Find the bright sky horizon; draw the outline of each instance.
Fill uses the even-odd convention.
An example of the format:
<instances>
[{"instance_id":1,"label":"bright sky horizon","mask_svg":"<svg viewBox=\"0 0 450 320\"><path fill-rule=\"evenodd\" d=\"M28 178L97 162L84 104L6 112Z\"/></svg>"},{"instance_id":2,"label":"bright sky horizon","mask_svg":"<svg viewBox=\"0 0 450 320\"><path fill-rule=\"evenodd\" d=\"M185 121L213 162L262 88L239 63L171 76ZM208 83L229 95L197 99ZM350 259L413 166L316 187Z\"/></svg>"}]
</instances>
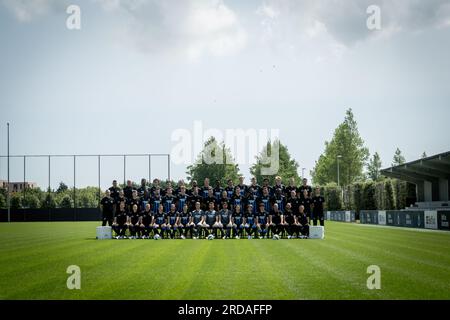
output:
<instances>
[{"instance_id":1,"label":"bright sky horizon","mask_svg":"<svg viewBox=\"0 0 450 320\"><path fill-rule=\"evenodd\" d=\"M450 110L450 0L413 1L361 0L334 1L256 0L244 1L232 0L144 1L101 0L67 1L46 0L32 1L0 0L0 155L6 155L6 123L11 122L11 154L80 154L171 153L175 145L171 135L180 128L193 132L195 121L200 121L205 129L216 129L224 133L226 129L262 130L279 129L280 140L289 150L307 176L337 127L344 119L346 109L352 108L362 137L371 154L379 152L384 167L389 167L397 146L401 149L407 161L418 159L425 150L428 156L450 150L448 129ZM73 184L73 158L52 160L51 186L56 189L59 181ZM97 158L77 160L77 186L97 185ZM122 159L102 160L101 187L108 187L113 179L123 180ZM47 159L30 159L27 163L27 181L34 181L44 188L47 184ZM127 178L137 181L148 176L148 159L127 159ZM81 30L70 30L66 27L67 7L74 4L81 9ZM367 10L373 4L380 8L381 30L369 30L366 23L369 16ZM19 159L11 161L11 181L23 181L23 161ZM152 162L152 177L166 178L166 160ZM174 180L185 178L186 164L171 163L171 175ZM249 168L253 160L239 166L248 183L250 177ZM0 180L6 180L6 159L0 158Z\"/></svg>"}]
</instances>

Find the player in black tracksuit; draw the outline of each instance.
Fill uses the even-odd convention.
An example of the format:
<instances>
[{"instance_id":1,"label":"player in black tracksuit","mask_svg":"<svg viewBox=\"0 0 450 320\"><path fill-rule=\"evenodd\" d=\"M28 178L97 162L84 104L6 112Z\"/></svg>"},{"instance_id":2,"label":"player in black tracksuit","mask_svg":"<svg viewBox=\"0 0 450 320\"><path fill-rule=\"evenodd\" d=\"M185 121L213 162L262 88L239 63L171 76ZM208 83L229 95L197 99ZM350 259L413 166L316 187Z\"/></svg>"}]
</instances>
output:
<instances>
[{"instance_id":1,"label":"player in black tracksuit","mask_svg":"<svg viewBox=\"0 0 450 320\"><path fill-rule=\"evenodd\" d=\"M151 206L148 202L145 206L145 210L142 212L141 225L140 223L141 234L143 239L148 238L150 237L151 227L151 225L153 218L151 210Z\"/></svg>"},{"instance_id":2,"label":"player in black tracksuit","mask_svg":"<svg viewBox=\"0 0 450 320\"><path fill-rule=\"evenodd\" d=\"M131 238L131 239L135 239L140 237L141 229L140 230L141 219L141 215L137 205L133 204L132 208L131 206L131 211L129 215L129 227Z\"/></svg>"},{"instance_id":3,"label":"player in black tracksuit","mask_svg":"<svg viewBox=\"0 0 450 320\"><path fill-rule=\"evenodd\" d=\"M221 233L222 238L227 239L225 238L230 238L232 223L231 217L232 213L228 208L228 204L227 202L223 202L222 204L222 208L219 213L221 218L222 230L222 235ZM224 231L225 229L225 233L224 235Z\"/></svg>"},{"instance_id":4,"label":"player in black tracksuit","mask_svg":"<svg viewBox=\"0 0 450 320\"><path fill-rule=\"evenodd\" d=\"M164 207L162 203L159 203L157 212L155 213L154 214L154 226L153 224L154 231L154 235L159 234L157 235L161 236L163 239L166 234L166 215L164 212Z\"/></svg>"},{"instance_id":5,"label":"player in black tracksuit","mask_svg":"<svg viewBox=\"0 0 450 320\"><path fill-rule=\"evenodd\" d=\"M296 220L294 214L293 210L292 212L292 207L290 203L288 203L284 212L284 219L287 224L285 227L288 234L289 239L293 237L298 236L298 225L296 224Z\"/></svg>"},{"instance_id":6,"label":"player in black tracksuit","mask_svg":"<svg viewBox=\"0 0 450 320\"><path fill-rule=\"evenodd\" d=\"M304 178L301 185L298 190L301 198L302 198L304 194L304 190L307 190L309 198L310 197L312 196L312 187L307 184L308 180L305 178Z\"/></svg>"},{"instance_id":7,"label":"player in black tracksuit","mask_svg":"<svg viewBox=\"0 0 450 320\"><path fill-rule=\"evenodd\" d=\"M308 218L303 206L301 205L299 208L299 212L297 216L297 220L299 224L299 230L302 236L307 237L309 237L309 218Z\"/></svg>"},{"instance_id":8,"label":"player in black tracksuit","mask_svg":"<svg viewBox=\"0 0 450 320\"><path fill-rule=\"evenodd\" d=\"M284 230L284 226L282 225L282 221L283 213L278 209L278 205L274 203L273 209L271 214L271 218L270 231L272 236L276 234L278 235L282 235L282 233Z\"/></svg>"},{"instance_id":9,"label":"player in black tracksuit","mask_svg":"<svg viewBox=\"0 0 450 320\"><path fill-rule=\"evenodd\" d=\"M119 207L116 213L112 227L116 235L116 239L124 238L127 228L126 221L127 223L127 213L125 207L125 202L120 202Z\"/></svg>"},{"instance_id":10,"label":"player in black tracksuit","mask_svg":"<svg viewBox=\"0 0 450 320\"><path fill-rule=\"evenodd\" d=\"M120 189L117 185L117 180L113 180L112 187L109 188L110 194L114 201L114 209L113 213L115 214L115 212L119 209L118 205L118 201Z\"/></svg>"},{"instance_id":11,"label":"player in black tracksuit","mask_svg":"<svg viewBox=\"0 0 450 320\"><path fill-rule=\"evenodd\" d=\"M304 210L308 218L311 219L311 212L312 200L308 193L309 192L305 189L304 188L303 195L303 196L300 202L300 204L304 206ZM298 212L298 208L297 207L297 211L293 211L296 212Z\"/></svg>"},{"instance_id":12,"label":"player in black tracksuit","mask_svg":"<svg viewBox=\"0 0 450 320\"><path fill-rule=\"evenodd\" d=\"M104 196L101 201L102 213L102 226L106 226L107 224L111 227L113 222L114 204L114 200L110 195L110 191L106 190L105 194L105 198Z\"/></svg>"},{"instance_id":13,"label":"player in black tracksuit","mask_svg":"<svg viewBox=\"0 0 450 320\"><path fill-rule=\"evenodd\" d=\"M319 219L320 225L324 227L324 224L323 205L325 201L324 197L320 195L320 188L316 188L315 191L315 195L312 199L312 214L314 226L318 225L317 224L317 220Z\"/></svg>"},{"instance_id":14,"label":"player in black tracksuit","mask_svg":"<svg viewBox=\"0 0 450 320\"><path fill-rule=\"evenodd\" d=\"M189 232L191 239L194 237L194 225L191 213L189 211L189 207L187 203L185 203L183 207L181 214L180 212L180 217L181 227L183 231L183 235L182 237L183 239L187 237Z\"/></svg>"},{"instance_id":15,"label":"player in black tracksuit","mask_svg":"<svg viewBox=\"0 0 450 320\"><path fill-rule=\"evenodd\" d=\"M189 209L190 211L194 211L196 208L196 203L199 202L201 206L203 199L199 193L199 191L198 187L194 187L192 190L188 200L189 204Z\"/></svg>"},{"instance_id":16,"label":"player in black tracksuit","mask_svg":"<svg viewBox=\"0 0 450 320\"><path fill-rule=\"evenodd\" d=\"M136 189L132 186L132 182L131 180L127 180L127 184L123 189L125 198L127 198L127 200L131 200L133 196L133 190L135 190Z\"/></svg>"}]
</instances>

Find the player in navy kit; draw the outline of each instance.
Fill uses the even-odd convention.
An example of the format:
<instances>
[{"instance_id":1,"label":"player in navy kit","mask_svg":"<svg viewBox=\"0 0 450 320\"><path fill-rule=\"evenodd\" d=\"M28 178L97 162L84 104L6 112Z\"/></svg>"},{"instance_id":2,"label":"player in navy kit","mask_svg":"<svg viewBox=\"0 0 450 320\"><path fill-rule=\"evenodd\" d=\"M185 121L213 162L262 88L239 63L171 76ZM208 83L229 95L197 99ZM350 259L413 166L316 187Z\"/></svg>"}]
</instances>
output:
<instances>
[{"instance_id":1,"label":"player in navy kit","mask_svg":"<svg viewBox=\"0 0 450 320\"><path fill-rule=\"evenodd\" d=\"M166 232L166 215L164 212L164 206L160 203L159 203L157 212L154 215L154 220L155 222L153 226L154 228L154 235L158 235L162 237L163 239Z\"/></svg>"},{"instance_id":2,"label":"player in navy kit","mask_svg":"<svg viewBox=\"0 0 450 320\"><path fill-rule=\"evenodd\" d=\"M131 208L131 211L129 215L128 227L130 231L130 239L135 239L140 237L140 219L140 212L138 208L138 205L134 204Z\"/></svg>"},{"instance_id":3,"label":"player in navy kit","mask_svg":"<svg viewBox=\"0 0 450 320\"><path fill-rule=\"evenodd\" d=\"M217 220L215 208L215 202L210 202L208 208L208 209L205 213L205 221L206 225L205 226L208 232L208 235L217 233L216 232L218 227L217 228L216 222Z\"/></svg>"},{"instance_id":4,"label":"player in navy kit","mask_svg":"<svg viewBox=\"0 0 450 320\"><path fill-rule=\"evenodd\" d=\"M170 226L170 237L171 239L175 239L177 237L177 233L179 233L179 227L180 223L179 214L176 209L176 205L172 202L170 209L171 210L167 213L168 217L168 222Z\"/></svg>"},{"instance_id":5,"label":"player in navy kit","mask_svg":"<svg viewBox=\"0 0 450 320\"><path fill-rule=\"evenodd\" d=\"M256 215L256 222L257 230L260 239L265 238L267 233L267 220L268 214L265 210L264 204L260 202L259 207L259 209Z\"/></svg>"},{"instance_id":6,"label":"player in navy kit","mask_svg":"<svg viewBox=\"0 0 450 320\"><path fill-rule=\"evenodd\" d=\"M194 224L193 222L191 213L189 212L189 208L187 203L185 203L183 207L182 211L180 214L180 227L183 231L181 238L184 239L188 236L188 232L190 236L192 239L194 236L193 229L194 231Z\"/></svg>"},{"instance_id":7,"label":"player in navy kit","mask_svg":"<svg viewBox=\"0 0 450 320\"><path fill-rule=\"evenodd\" d=\"M253 213L253 209L251 205L250 204L247 208L247 210L244 216L245 221L245 229L248 239L252 239L253 237L253 233L256 233L257 227L255 219L255 214Z\"/></svg>"},{"instance_id":8,"label":"player in navy kit","mask_svg":"<svg viewBox=\"0 0 450 320\"><path fill-rule=\"evenodd\" d=\"M245 226L244 221L244 220L240 205L238 205L234 208L232 216L232 221L233 235L236 239L240 239L242 236L243 231Z\"/></svg>"},{"instance_id":9,"label":"player in navy kit","mask_svg":"<svg viewBox=\"0 0 450 320\"><path fill-rule=\"evenodd\" d=\"M276 234L277 235L281 235L284 229L282 223L283 217L283 213L278 209L278 205L274 203L273 209L271 213L270 224L270 230L272 237Z\"/></svg>"},{"instance_id":10,"label":"player in navy kit","mask_svg":"<svg viewBox=\"0 0 450 320\"><path fill-rule=\"evenodd\" d=\"M233 226L232 221L231 215L232 217L232 213L228 208L228 202L223 202L221 206L222 208L219 213L220 217L220 221L222 225L221 234L222 238L225 239L230 238L230 234ZM225 234L224 232L225 229Z\"/></svg>"},{"instance_id":11,"label":"player in navy kit","mask_svg":"<svg viewBox=\"0 0 450 320\"><path fill-rule=\"evenodd\" d=\"M140 227L142 238L142 239L146 239L149 238L151 229L151 224L153 219L151 210L151 206L148 202L145 206L145 210L142 213L142 215L140 223Z\"/></svg>"},{"instance_id":12,"label":"player in navy kit","mask_svg":"<svg viewBox=\"0 0 450 320\"><path fill-rule=\"evenodd\" d=\"M204 223L204 213L202 209L201 211L201 204L198 200L195 204L195 209L194 209L191 214L192 216L192 220L194 224L194 232L195 236L194 239L197 239L202 236L202 232L204 227L203 221Z\"/></svg>"}]
</instances>

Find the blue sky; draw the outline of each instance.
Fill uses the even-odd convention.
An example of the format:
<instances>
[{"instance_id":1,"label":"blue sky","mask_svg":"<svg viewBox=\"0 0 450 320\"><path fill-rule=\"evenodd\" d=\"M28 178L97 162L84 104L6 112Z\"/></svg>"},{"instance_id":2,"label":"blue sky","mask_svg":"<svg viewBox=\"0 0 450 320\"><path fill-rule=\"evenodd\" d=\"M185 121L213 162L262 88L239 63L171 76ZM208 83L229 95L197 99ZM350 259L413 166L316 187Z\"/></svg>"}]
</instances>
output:
<instances>
[{"instance_id":1,"label":"blue sky","mask_svg":"<svg viewBox=\"0 0 450 320\"><path fill-rule=\"evenodd\" d=\"M6 121L11 122L11 154L170 153L175 143L170 139L173 131L182 128L192 130L194 121L201 120L205 128L230 129L280 129L280 138L308 174L349 107L353 108L360 132L370 152L379 152L384 166L388 166L397 147L402 150L407 160L415 160L425 151L429 155L450 150L448 122L450 114L450 1L292 1L143 1L97 0L75 1L18 1L0 0L0 133L0 154L6 154ZM78 162L77 185L97 184L97 159L85 159ZM56 186L60 179L72 184L72 159L55 160L51 185ZM102 185L107 186L113 177L123 179L120 158L103 162ZM29 160L28 179L45 185L47 168L45 160ZM65 9L71 3L81 7L81 30L67 30ZM374 3L381 8L381 30L367 30L367 6ZM127 169L133 181L147 175L147 159L129 160ZM22 180L22 160L12 162L11 180ZM165 177L165 160L154 161L153 174ZM185 165L172 164L172 177L185 178ZM6 178L6 160L0 161L0 179ZM241 172L249 178L248 164L242 164Z\"/></svg>"}]
</instances>

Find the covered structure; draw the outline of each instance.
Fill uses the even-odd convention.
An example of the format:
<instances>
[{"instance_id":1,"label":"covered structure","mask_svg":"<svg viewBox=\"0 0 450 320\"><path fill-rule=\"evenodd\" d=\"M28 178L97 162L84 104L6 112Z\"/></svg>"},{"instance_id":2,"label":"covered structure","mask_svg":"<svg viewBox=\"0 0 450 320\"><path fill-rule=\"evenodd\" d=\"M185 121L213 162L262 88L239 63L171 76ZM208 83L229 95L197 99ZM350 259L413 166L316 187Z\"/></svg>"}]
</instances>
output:
<instances>
[{"instance_id":1,"label":"covered structure","mask_svg":"<svg viewBox=\"0 0 450 320\"><path fill-rule=\"evenodd\" d=\"M439 154L381 170L381 174L388 177L395 178L415 184L416 188L417 207L428 208L449 207L450 203L450 190L449 186L450 174L450 151Z\"/></svg>"}]
</instances>

